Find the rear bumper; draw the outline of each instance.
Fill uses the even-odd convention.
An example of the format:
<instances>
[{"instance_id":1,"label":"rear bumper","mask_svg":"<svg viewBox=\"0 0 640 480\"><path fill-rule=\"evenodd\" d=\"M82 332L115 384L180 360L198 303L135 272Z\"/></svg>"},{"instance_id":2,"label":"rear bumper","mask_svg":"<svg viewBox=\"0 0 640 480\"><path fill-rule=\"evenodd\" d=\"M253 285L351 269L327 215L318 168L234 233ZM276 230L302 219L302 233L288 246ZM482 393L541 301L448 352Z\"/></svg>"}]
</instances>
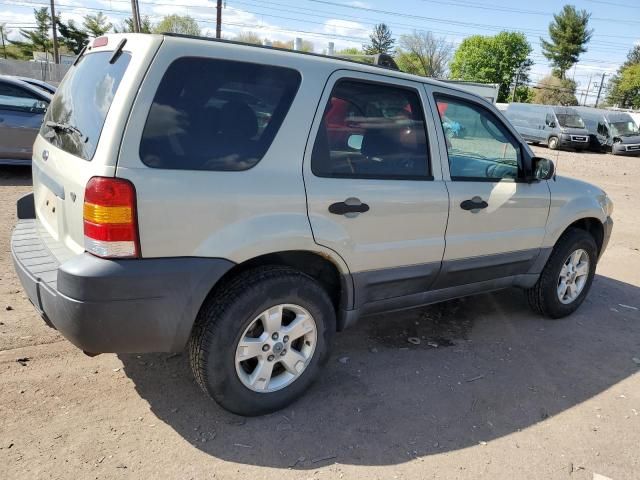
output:
<instances>
[{"instance_id":1,"label":"rear bumper","mask_svg":"<svg viewBox=\"0 0 640 480\"><path fill-rule=\"evenodd\" d=\"M60 264L43 243L38 233L35 219L22 219L16 226L12 235L11 248L15 269L30 300L46 321L79 348L92 353L114 352L119 353L167 352L182 350L188 340L197 313L210 289L234 264L224 259L196 258L191 257L179 258L128 260L106 260L84 253Z\"/></svg>"}]
</instances>

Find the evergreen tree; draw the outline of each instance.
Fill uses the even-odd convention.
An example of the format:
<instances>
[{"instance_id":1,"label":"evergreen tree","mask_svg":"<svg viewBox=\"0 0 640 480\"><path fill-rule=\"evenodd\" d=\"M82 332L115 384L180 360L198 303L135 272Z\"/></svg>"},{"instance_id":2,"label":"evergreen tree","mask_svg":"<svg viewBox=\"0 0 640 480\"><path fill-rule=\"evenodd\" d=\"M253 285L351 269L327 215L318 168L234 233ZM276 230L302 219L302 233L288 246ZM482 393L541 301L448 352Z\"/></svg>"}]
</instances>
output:
<instances>
[{"instance_id":1,"label":"evergreen tree","mask_svg":"<svg viewBox=\"0 0 640 480\"><path fill-rule=\"evenodd\" d=\"M99 12L95 15L86 15L83 22L84 28L87 34L92 37L96 38L101 36L112 30L113 24L109 22L107 17L101 12Z\"/></svg>"},{"instance_id":2,"label":"evergreen tree","mask_svg":"<svg viewBox=\"0 0 640 480\"><path fill-rule=\"evenodd\" d=\"M559 14L554 14L554 19L549 26L549 33L550 41L541 38L542 51L544 56L549 60L555 70L555 74L561 79L565 79L565 72L578 62L580 55L587 51L586 46L593 34L593 30L588 28L588 24L591 14L584 10L578 11L573 5L565 5Z\"/></svg>"},{"instance_id":3,"label":"evergreen tree","mask_svg":"<svg viewBox=\"0 0 640 480\"><path fill-rule=\"evenodd\" d=\"M77 26L73 20L69 20L66 24L57 15L56 22L59 34L59 42L63 45L70 51L77 55L84 47L88 41L88 34Z\"/></svg>"},{"instance_id":4,"label":"evergreen tree","mask_svg":"<svg viewBox=\"0 0 640 480\"><path fill-rule=\"evenodd\" d=\"M38 9L34 9L34 14L36 26L34 29L20 29L19 34L25 40L19 41L8 41L17 46L20 50L23 56L29 58L33 56L33 52L50 52L52 43L49 37L49 30L51 26L51 17L47 7L43 7Z\"/></svg>"},{"instance_id":5,"label":"evergreen tree","mask_svg":"<svg viewBox=\"0 0 640 480\"><path fill-rule=\"evenodd\" d=\"M370 43L362 46L366 55L372 55L384 53L385 54L392 54L394 48L395 40L392 36L392 33L386 24L382 23L376 25L370 35Z\"/></svg>"}]
</instances>

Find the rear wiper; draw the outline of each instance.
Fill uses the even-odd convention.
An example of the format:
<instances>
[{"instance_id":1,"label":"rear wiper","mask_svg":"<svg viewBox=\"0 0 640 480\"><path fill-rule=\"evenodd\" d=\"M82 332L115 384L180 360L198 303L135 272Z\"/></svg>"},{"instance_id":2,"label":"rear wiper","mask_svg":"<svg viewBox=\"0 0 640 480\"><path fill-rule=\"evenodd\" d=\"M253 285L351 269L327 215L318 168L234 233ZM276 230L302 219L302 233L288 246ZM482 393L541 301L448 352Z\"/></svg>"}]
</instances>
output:
<instances>
[{"instance_id":1,"label":"rear wiper","mask_svg":"<svg viewBox=\"0 0 640 480\"><path fill-rule=\"evenodd\" d=\"M66 123L57 122L53 121L48 121L44 124L48 127L57 132L66 133L75 133L85 144L88 140L88 138L76 127Z\"/></svg>"}]
</instances>

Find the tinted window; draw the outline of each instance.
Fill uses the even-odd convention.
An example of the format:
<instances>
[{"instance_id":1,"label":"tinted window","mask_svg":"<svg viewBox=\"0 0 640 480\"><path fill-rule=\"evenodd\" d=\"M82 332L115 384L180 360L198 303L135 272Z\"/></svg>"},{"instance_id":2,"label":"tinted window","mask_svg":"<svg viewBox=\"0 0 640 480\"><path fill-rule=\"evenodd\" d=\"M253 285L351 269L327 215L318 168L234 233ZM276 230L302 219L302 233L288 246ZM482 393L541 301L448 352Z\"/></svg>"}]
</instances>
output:
<instances>
[{"instance_id":1,"label":"tinted window","mask_svg":"<svg viewBox=\"0 0 640 480\"><path fill-rule=\"evenodd\" d=\"M518 168L520 152L520 146L506 129L500 120L487 110L477 105L460 100L447 97L437 99L437 105L446 139L449 161L451 180L499 180L505 178L516 179L518 175Z\"/></svg>"},{"instance_id":2,"label":"tinted window","mask_svg":"<svg viewBox=\"0 0 640 480\"><path fill-rule=\"evenodd\" d=\"M99 52L87 54L80 58L78 64L69 71L58 89L45 118L41 131L42 135L53 144L71 154L89 161L95 152L106 117L121 80L131 58L129 54L123 53L112 65L109 61L114 52ZM69 128L52 128L47 122L57 123Z\"/></svg>"},{"instance_id":3,"label":"tinted window","mask_svg":"<svg viewBox=\"0 0 640 480\"><path fill-rule=\"evenodd\" d=\"M17 111L22 111L36 113L44 113L47 107L47 102L27 90L11 84L0 82L0 108Z\"/></svg>"},{"instance_id":4,"label":"tinted window","mask_svg":"<svg viewBox=\"0 0 640 480\"><path fill-rule=\"evenodd\" d=\"M313 148L311 163L313 173L319 176L357 178L425 178L430 175L424 119L419 96L415 91L391 86L349 80L340 82L335 86L325 110Z\"/></svg>"},{"instance_id":5,"label":"tinted window","mask_svg":"<svg viewBox=\"0 0 640 480\"><path fill-rule=\"evenodd\" d=\"M140 147L140 157L145 164L151 167L169 169L236 171L251 168L265 155L287 114L300 82L300 76L297 71L286 68L223 60L187 57L176 60L169 67L158 88L146 122Z\"/></svg>"}]
</instances>

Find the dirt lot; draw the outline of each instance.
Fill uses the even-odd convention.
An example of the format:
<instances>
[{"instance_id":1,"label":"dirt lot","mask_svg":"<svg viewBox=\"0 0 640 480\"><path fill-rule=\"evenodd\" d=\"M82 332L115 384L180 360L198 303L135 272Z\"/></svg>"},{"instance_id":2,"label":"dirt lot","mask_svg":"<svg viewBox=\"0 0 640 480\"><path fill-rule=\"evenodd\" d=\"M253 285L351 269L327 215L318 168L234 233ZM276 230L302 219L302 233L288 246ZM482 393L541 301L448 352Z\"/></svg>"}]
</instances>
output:
<instances>
[{"instance_id":1,"label":"dirt lot","mask_svg":"<svg viewBox=\"0 0 640 480\"><path fill-rule=\"evenodd\" d=\"M387 479L399 478L592 479L602 475L616 480L640 478L640 228L640 160L607 155L559 153L559 173L591 181L605 188L616 203L614 233L587 301L575 315L560 321L546 321L529 312L521 292L516 290L481 296L404 313L375 317L338 336L333 355L322 377L301 401L276 414L247 420L224 412L204 396L191 377L185 355L103 355L90 359L45 326L24 296L13 270L8 246L17 197L31 188L29 170L0 168L0 478L185 478L326 479L330 478ZM420 345L409 344L407 337L420 337ZM543 148L539 153L556 158Z\"/></svg>"}]
</instances>

